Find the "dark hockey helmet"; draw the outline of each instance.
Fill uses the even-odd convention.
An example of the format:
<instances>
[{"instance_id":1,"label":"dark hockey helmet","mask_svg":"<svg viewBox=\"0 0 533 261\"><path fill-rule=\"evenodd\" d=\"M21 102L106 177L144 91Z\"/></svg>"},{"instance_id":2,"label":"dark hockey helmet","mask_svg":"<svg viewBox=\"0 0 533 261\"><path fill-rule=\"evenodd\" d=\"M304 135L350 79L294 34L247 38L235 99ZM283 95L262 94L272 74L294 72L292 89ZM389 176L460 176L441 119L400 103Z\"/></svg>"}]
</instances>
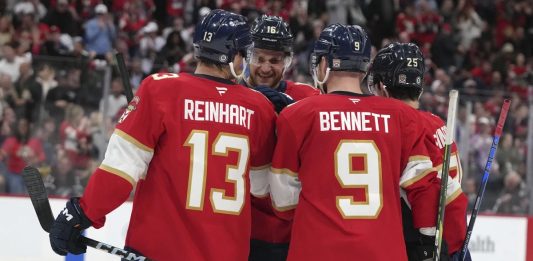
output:
<instances>
[{"instance_id":1,"label":"dark hockey helmet","mask_svg":"<svg viewBox=\"0 0 533 261\"><path fill-rule=\"evenodd\" d=\"M399 43L395 42L390 44L379 51L376 55L371 65L367 79L368 86L371 90L376 83L382 82L389 90L393 89L399 91L402 89L412 88L420 94L423 88L423 78L425 70L425 63L424 58L418 46L412 43Z\"/></svg>"},{"instance_id":2,"label":"dark hockey helmet","mask_svg":"<svg viewBox=\"0 0 533 261\"><path fill-rule=\"evenodd\" d=\"M263 15L257 18L251 30L252 38L254 44L254 48L266 49L271 50L278 51L282 51L288 53L292 53L293 49L293 36L287 24L281 18L276 16L271 16Z\"/></svg>"},{"instance_id":3,"label":"dark hockey helmet","mask_svg":"<svg viewBox=\"0 0 533 261\"><path fill-rule=\"evenodd\" d=\"M314 75L315 68L317 67L322 57L326 58L330 70L335 71L349 71L366 73L370 64L371 48L371 44L367 34L360 26L354 25L349 25L333 24L324 29L315 43L313 51L311 55L311 60L310 64L311 74Z\"/></svg>"},{"instance_id":4,"label":"dark hockey helmet","mask_svg":"<svg viewBox=\"0 0 533 261\"><path fill-rule=\"evenodd\" d=\"M247 25L246 20L243 16L219 9L216 9L207 14L196 27L193 39L193 43L195 51L195 57L209 60L215 63L224 64L228 64L233 61L235 55L240 52L245 58L248 50L252 43L249 26Z\"/></svg>"}]
</instances>

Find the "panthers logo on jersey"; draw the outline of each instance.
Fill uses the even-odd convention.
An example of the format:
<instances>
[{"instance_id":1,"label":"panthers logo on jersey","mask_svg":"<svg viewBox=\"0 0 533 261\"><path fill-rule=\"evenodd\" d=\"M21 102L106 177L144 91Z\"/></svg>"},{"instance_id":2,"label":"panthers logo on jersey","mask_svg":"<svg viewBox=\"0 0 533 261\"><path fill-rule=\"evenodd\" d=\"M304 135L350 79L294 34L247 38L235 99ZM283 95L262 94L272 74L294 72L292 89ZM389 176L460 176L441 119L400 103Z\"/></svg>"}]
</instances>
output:
<instances>
[{"instance_id":1,"label":"panthers logo on jersey","mask_svg":"<svg viewBox=\"0 0 533 261\"><path fill-rule=\"evenodd\" d=\"M118 121L118 123L122 123L128 116L131 112L135 110L138 105L138 104L140 101L140 97L136 96L134 96L134 97L125 110Z\"/></svg>"}]
</instances>

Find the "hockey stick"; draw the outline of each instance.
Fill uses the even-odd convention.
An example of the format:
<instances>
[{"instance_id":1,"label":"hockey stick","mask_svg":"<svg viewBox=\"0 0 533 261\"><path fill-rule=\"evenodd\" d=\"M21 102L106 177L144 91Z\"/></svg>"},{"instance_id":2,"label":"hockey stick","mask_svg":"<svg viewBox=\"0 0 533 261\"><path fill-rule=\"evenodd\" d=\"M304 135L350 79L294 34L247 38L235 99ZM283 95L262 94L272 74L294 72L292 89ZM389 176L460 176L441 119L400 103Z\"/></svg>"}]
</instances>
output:
<instances>
[{"instance_id":1,"label":"hockey stick","mask_svg":"<svg viewBox=\"0 0 533 261\"><path fill-rule=\"evenodd\" d=\"M449 170L450 159L452 144L454 139L456 111L457 108L458 92L457 90L451 90L449 96L450 97L449 102L447 116L447 127L445 143L445 147L442 170L441 175L441 181L438 210L436 230L435 238L434 259L436 261L440 260L441 255L442 239L445 210L446 201Z\"/></svg>"},{"instance_id":2,"label":"hockey stick","mask_svg":"<svg viewBox=\"0 0 533 261\"><path fill-rule=\"evenodd\" d=\"M23 178L36 213L41 227L48 233L54 221L54 218L41 174L35 167L30 166L26 166L23 171ZM86 245L121 257L127 260L149 261L150 259L132 252L125 250L88 238L84 236L80 236L80 241Z\"/></svg>"},{"instance_id":3,"label":"hockey stick","mask_svg":"<svg viewBox=\"0 0 533 261\"><path fill-rule=\"evenodd\" d=\"M133 99L133 93L129 79L129 75L126 69L126 67L123 54L119 52L115 52L115 57L117 64L120 76L121 76L121 80L124 86L127 99L128 103Z\"/></svg>"},{"instance_id":4,"label":"hockey stick","mask_svg":"<svg viewBox=\"0 0 533 261\"><path fill-rule=\"evenodd\" d=\"M480 207L488 180L492 164L499 141L503 129L510 105L511 100L505 99L501 109L500 114L494 134L492 144L485 168L481 183L477 194L475 203L468 226L464 243L463 244L460 257L462 261L466 258L466 253L473 229Z\"/></svg>"}]
</instances>

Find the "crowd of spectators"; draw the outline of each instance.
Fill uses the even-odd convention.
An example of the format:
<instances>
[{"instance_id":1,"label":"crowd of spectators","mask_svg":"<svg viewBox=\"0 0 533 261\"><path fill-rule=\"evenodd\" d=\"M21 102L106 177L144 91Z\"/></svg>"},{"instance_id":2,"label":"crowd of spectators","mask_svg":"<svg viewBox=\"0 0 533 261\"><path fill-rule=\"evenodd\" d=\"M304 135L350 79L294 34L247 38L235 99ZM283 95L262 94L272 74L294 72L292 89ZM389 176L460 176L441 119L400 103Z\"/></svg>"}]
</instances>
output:
<instances>
[{"instance_id":1,"label":"crowd of spectators","mask_svg":"<svg viewBox=\"0 0 533 261\"><path fill-rule=\"evenodd\" d=\"M529 90L533 85L533 44L533 16L533 0L527 0L286 0L40 0L9 0L0 2L0 193L24 193L20 172L26 163L40 166L50 193L61 196L79 195L93 170L102 159L107 139L126 102L121 82L113 68L113 51L123 52L130 74L130 83L135 89L146 75L157 72L192 72L195 65L191 41L195 23L212 9L221 8L242 14L252 21L261 14L277 15L287 21L295 37L294 60L285 77L296 81L311 82L308 70L309 53L317 36L325 26L332 23L359 24L368 30L375 51L392 41L418 43L426 58L426 89L421 98L421 107L444 118L447 110L447 93L453 88L461 91L457 138L462 166L468 174L461 182L472 207L491 144L494 125L504 98L511 97L513 102L493 167L481 211L510 214L528 214L530 189L525 184L529 99L533 94Z\"/></svg>"}]
</instances>

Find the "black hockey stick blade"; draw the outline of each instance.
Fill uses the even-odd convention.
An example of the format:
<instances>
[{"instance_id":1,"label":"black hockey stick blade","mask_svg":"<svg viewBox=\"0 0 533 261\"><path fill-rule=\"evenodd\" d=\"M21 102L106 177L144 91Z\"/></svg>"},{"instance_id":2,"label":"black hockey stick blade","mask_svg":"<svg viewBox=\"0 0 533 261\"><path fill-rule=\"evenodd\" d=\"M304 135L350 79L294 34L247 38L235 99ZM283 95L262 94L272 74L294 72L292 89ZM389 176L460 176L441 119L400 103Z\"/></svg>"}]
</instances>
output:
<instances>
[{"instance_id":1,"label":"black hockey stick blade","mask_svg":"<svg viewBox=\"0 0 533 261\"><path fill-rule=\"evenodd\" d=\"M38 169L31 166L26 166L23 171L23 178L33 205L42 228L48 233L55 219L49 202L42 177ZM80 236L80 241L87 246L104 251L111 254L119 256L126 260L150 261L150 259L138 254L91 239L84 236Z\"/></svg>"},{"instance_id":2,"label":"black hockey stick blade","mask_svg":"<svg viewBox=\"0 0 533 261\"><path fill-rule=\"evenodd\" d=\"M34 167L30 166L26 166L23 171L23 178L33 205L37 215L40 224L43 229L48 233L50 229L54 220L54 217L50 205L42 177L39 171Z\"/></svg>"},{"instance_id":3,"label":"black hockey stick blade","mask_svg":"<svg viewBox=\"0 0 533 261\"><path fill-rule=\"evenodd\" d=\"M120 76L121 76L121 80L124 87L128 103L133 99L133 93L131 85L129 79L129 75L127 71L123 54L119 52L115 52L115 57Z\"/></svg>"}]
</instances>

